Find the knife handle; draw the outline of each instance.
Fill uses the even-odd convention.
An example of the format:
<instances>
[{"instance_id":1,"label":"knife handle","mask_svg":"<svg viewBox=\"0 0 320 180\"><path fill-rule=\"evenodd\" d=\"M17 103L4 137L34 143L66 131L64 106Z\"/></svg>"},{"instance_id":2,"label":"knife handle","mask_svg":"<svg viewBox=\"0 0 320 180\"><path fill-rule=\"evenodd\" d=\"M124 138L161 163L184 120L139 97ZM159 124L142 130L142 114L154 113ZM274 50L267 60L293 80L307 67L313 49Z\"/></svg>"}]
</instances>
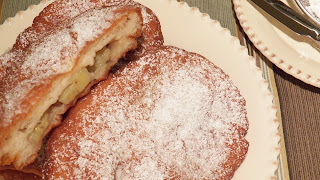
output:
<instances>
[{"instance_id":1,"label":"knife handle","mask_svg":"<svg viewBox=\"0 0 320 180\"><path fill-rule=\"evenodd\" d=\"M275 7L284 12L287 12L291 17L296 19L297 21L301 22L306 25L310 27L311 28L313 28L314 24L305 19L305 18L295 11L282 2L278 0L266 0L268 1Z\"/></svg>"},{"instance_id":2,"label":"knife handle","mask_svg":"<svg viewBox=\"0 0 320 180\"><path fill-rule=\"evenodd\" d=\"M301 15L292 9L282 2L278 0L250 0L253 2L257 4L259 2L260 5L266 3L268 3L264 5L270 5L278 11L281 12L281 15L277 14L277 17L274 18L278 19L276 18L282 19L282 21L286 21L285 25L296 32L299 32L300 35L305 35L310 36L314 39L318 41L320 41L320 29L314 24L309 21ZM286 15L286 18L282 17Z\"/></svg>"}]
</instances>

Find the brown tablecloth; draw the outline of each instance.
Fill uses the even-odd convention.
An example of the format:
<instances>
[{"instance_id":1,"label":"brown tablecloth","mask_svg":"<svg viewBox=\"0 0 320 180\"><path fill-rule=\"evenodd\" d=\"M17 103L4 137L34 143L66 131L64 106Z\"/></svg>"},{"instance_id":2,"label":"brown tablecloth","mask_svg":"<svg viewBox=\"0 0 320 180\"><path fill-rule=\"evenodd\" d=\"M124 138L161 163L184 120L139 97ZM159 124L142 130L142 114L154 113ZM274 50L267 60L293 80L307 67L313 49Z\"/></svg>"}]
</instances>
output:
<instances>
[{"instance_id":1,"label":"brown tablecloth","mask_svg":"<svg viewBox=\"0 0 320 180\"><path fill-rule=\"evenodd\" d=\"M320 106L320 89L304 83L287 74L272 64L255 49L245 36L237 22L234 15L232 3L230 0L185 0L189 5L198 7L201 11L210 15L212 19L219 20L222 26L230 29L231 33L239 38L243 45L248 47L248 53L257 59L257 65L263 68L264 74L270 85L271 90L275 97L275 103L279 110L278 118L282 121L282 125L279 130L281 134L283 133L281 144L281 155L279 159L280 166L277 172L278 179L315 180L320 178L320 155L319 151L320 145L320 112L318 109ZM0 0L0 18L2 24L6 18L14 16L20 10L25 10L30 4L38 4L41 0Z\"/></svg>"}]
</instances>

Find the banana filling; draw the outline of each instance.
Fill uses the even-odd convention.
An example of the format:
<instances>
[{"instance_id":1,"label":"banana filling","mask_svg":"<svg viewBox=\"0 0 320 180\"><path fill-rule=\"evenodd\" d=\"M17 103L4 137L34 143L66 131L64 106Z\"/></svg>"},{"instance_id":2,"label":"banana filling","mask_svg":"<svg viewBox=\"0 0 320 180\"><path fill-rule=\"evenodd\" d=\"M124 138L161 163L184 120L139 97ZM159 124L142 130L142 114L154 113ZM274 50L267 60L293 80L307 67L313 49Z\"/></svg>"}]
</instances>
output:
<instances>
[{"instance_id":1,"label":"banana filling","mask_svg":"<svg viewBox=\"0 0 320 180\"><path fill-rule=\"evenodd\" d=\"M81 92L85 90L88 85L92 80L100 78L104 75L107 67L107 63L110 59L111 52L109 48L105 47L97 52L94 61L94 65L83 68L72 77L72 82L62 93L59 97L57 103L62 103L63 105L67 105L71 103ZM35 142L41 140L44 133L50 124L49 120L50 115L53 105L42 115L40 122L36 126L32 132L28 137L28 141Z\"/></svg>"},{"instance_id":2,"label":"banana filling","mask_svg":"<svg viewBox=\"0 0 320 180\"><path fill-rule=\"evenodd\" d=\"M91 80L90 74L86 68L82 68L74 77L74 79L73 83L68 86L59 97L58 101L64 104L68 104L71 103L78 94L83 91L90 82Z\"/></svg>"},{"instance_id":3,"label":"banana filling","mask_svg":"<svg viewBox=\"0 0 320 180\"><path fill-rule=\"evenodd\" d=\"M42 137L42 135L47 128L49 124L49 117L48 113L45 113L42 117L39 124L37 124L37 125L34 129L32 133L28 136L28 140L32 142L36 142L40 140Z\"/></svg>"}]
</instances>

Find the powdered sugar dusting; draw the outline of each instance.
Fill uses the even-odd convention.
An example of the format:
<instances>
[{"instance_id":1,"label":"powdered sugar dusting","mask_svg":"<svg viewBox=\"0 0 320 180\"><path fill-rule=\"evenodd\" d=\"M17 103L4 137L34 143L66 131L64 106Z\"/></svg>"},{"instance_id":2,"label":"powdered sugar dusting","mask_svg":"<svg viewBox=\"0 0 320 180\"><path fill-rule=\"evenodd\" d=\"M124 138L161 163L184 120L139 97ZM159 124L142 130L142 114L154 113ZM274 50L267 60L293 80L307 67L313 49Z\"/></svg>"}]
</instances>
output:
<instances>
[{"instance_id":1,"label":"powdered sugar dusting","mask_svg":"<svg viewBox=\"0 0 320 180\"><path fill-rule=\"evenodd\" d=\"M65 174L61 177L81 179L90 177L97 179L146 179L216 179L232 174L232 167L227 167L223 164L231 153L231 144L239 143L239 149L248 147L243 138L244 134L238 134L238 128L248 128L244 106L244 99L240 96L239 92L226 75L218 68L202 57L177 48L165 47L146 55L139 60L130 64L125 68L95 88L88 97L80 101L86 108L77 106L73 109L63 125L54 132L50 141L47 166L49 170L47 174L51 179L59 178L58 174ZM239 160L235 160L236 167Z\"/></svg>"},{"instance_id":2,"label":"powdered sugar dusting","mask_svg":"<svg viewBox=\"0 0 320 180\"><path fill-rule=\"evenodd\" d=\"M146 8L142 8L141 12L143 19L144 24L146 24L150 23L150 22L152 19L151 15L147 13L147 9Z\"/></svg>"},{"instance_id":3,"label":"powdered sugar dusting","mask_svg":"<svg viewBox=\"0 0 320 180\"><path fill-rule=\"evenodd\" d=\"M57 24L61 22L67 21L90 9L99 7L108 6L119 5L122 3L134 2L130 0L79 0L81 1L75 0L57 0L53 2L40 13L38 17L36 17L31 27L27 29L19 36L15 45L16 48L25 48L31 43L36 41L40 38L42 33L50 29Z\"/></svg>"},{"instance_id":4,"label":"powdered sugar dusting","mask_svg":"<svg viewBox=\"0 0 320 180\"><path fill-rule=\"evenodd\" d=\"M11 118L19 113L28 112L29 108L28 105L23 107L22 103L26 97L32 93L34 88L41 88L41 86L50 85L50 79L61 74L71 71L80 52L90 40L91 42L104 32L103 31L109 28L112 23L120 18L125 12L115 12L116 8L97 8L82 14L73 19L58 25L50 31L44 33L43 39L32 44L22 52L11 55L12 51L0 57L2 59L8 59L12 56L19 57L16 61L10 63L10 67L6 76L0 82L1 87L0 88L1 116L4 124L8 124L11 122ZM32 107L33 102L29 102Z\"/></svg>"},{"instance_id":5,"label":"powdered sugar dusting","mask_svg":"<svg viewBox=\"0 0 320 180\"><path fill-rule=\"evenodd\" d=\"M158 38L162 39L161 44L163 43L163 40L160 27L154 25L153 23L158 22L154 14L146 12L146 8L132 0L70 0L57 0L48 5L35 19L31 27L27 29L19 36L15 45L15 48L25 48L31 43L36 41L43 36L40 35L46 31L51 29L53 25L54 26L59 23L75 17L84 12L90 9L100 7L120 5L132 5L141 7L144 19L144 27L149 29L153 29L154 34L146 32L145 34L148 38L148 36L154 37L153 40L155 41L159 41ZM152 24L150 21L154 21Z\"/></svg>"},{"instance_id":6,"label":"powdered sugar dusting","mask_svg":"<svg viewBox=\"0 0 320 180\"><path fill-rule=\"evenodd\" d=\"M138 56L148 50L148 49L157 47L163 45L164 40L162 35L161 26L159 21L156 15L149 9L141 5L140 4L141 9L141 13L143 18L143 24L142 35L141 40L142 38L142 44L141 42L140 46L135 54Z\"/></svg>"}]
</instances>

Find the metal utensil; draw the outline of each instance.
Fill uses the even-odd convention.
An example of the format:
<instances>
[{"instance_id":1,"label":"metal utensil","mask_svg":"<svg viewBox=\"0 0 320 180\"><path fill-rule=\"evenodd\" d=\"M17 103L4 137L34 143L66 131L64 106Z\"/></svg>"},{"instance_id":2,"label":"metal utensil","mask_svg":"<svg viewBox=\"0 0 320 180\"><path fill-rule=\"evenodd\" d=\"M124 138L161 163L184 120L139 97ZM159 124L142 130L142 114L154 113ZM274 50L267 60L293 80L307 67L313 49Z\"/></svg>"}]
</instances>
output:
<instances>
[{"instance_id":1,"label":"metal utensil","mask_svg":"<svg viewBox=\"0 0 320 180\"><path fill-rule=\"evenodd\" d=\"M295 11L289 7L285 4L278 0L248 0L255 4L260 8L280 22L292 30L300 35L308 36L318 41L320 41L320 29L306 19Z\"/></svg>"}]
</instances>

